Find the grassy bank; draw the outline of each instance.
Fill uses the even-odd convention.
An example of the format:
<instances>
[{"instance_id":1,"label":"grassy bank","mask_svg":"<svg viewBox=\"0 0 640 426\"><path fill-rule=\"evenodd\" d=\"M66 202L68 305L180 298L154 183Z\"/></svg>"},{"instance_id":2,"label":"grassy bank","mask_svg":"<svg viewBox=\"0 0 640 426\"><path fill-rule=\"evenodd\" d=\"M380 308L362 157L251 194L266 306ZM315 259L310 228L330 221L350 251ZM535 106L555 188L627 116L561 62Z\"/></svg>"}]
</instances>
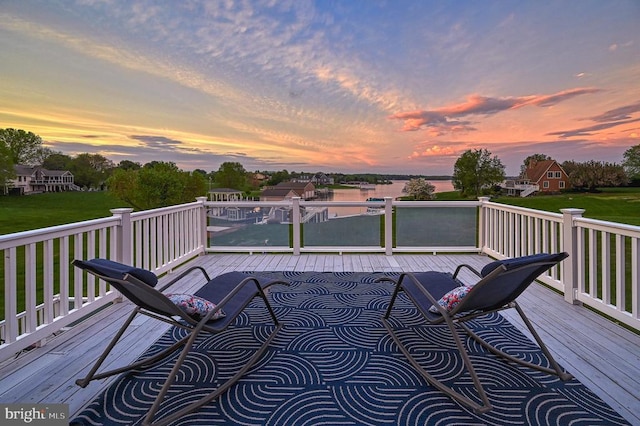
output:
<instances>
[{"instance_id":1,"label":"grassy bank","mask_svg":"<svg viewBox=\"0 0 640 426\"><path fill-rule=\"evenodd\" d=\"M61 193L50 193L25 196L0 196L0 235L5 234L87 220L111 216L110 209L121 207L128 207L128 205L114 197L107 192L65 192Z\"/></svg>"},{"instance_id":2,"label":"grassy bank","mask_svg":"<svg viewBox=\"0 0 640 426\"><path fill-rule=\"evenodd\" d=\"M107 192L66 192L12 197L0 196L0 235L28 230L110 216L110 209L128 206ZM571 193L550 196L514 197L502 197L492 198L492 201L534 209L559 213L561 208L585 208L585 217L640 226L640 188L608 188L599 193ZM437 193L437 200L461 200L457 191Z\"/></svg>"},{"instance_id":3,"label":"grassy bank","mask_svg":"<svg viewBox=\"0 0 640 426\"><path fill-rule=\"evenodd\" d=\"M556 213L560 213L560 209L569 208L578 208L585 209L584 217L640 226L640 188L606 188L597 193L569 193L558 195L544 195L525 197L492 197L492 201L517 206ZM460 200L458 192L438 193L438 200Z\"/></svg>"}]
</instances>

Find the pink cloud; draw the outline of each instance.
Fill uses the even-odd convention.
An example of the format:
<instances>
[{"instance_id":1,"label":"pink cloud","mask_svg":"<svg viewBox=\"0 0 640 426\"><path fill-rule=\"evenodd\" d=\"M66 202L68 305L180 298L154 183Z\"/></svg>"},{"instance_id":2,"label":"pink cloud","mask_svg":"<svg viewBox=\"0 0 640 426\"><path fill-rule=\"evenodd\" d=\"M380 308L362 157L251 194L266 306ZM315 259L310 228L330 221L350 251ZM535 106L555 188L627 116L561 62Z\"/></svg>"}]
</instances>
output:
<instances>
[{"instance_id":1,"label":"pink cloud","mask_svg":"<svg viewBox=\"0 0 640 426\"><path fill-rule=\"evenodd\" d=\"M416 147L415 149L408 158L412 160L427 157L437 157L456 156L460 153L460 149L457 149L453 146L431 145L425 142Z\"/></svg>"},{"instance_id":2,"label":"pink cloud","mask_svg":"<svg viewBox=\"0 0 640 426\"><path fill-rule=\"evenodd\" d=\"M443 107L432 110L421 110L397 113L387 117L390 119L405 121L402 131L415 131L425 128L437 128L441 131L455 132L476 130L470 121L461 119L471 115L493 115L501 112L529 106L548 107L577 96L599 92L601 89L591 88L576 88L549 95L535 95L519 97L509 97L499 98L485 97L475 94L468 97L466 102Z\"/></svg>"}]
</instances>

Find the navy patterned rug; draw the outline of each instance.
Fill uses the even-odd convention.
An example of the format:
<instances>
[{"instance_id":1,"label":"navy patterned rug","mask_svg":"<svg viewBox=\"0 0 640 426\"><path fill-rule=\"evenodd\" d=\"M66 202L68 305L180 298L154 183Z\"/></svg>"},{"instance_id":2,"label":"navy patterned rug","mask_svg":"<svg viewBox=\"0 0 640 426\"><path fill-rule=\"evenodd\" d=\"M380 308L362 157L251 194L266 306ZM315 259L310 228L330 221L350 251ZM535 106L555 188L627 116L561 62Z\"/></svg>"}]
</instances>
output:
<instances>
[{"instance_id":1,"label":"navy patterned rug","mask_svg":"<svg viewBox=\"0 0 640 426\"><path fill-rule=\"evenodd\" d=\"M242 379L219 398L175 424L180 425L479 425L615 425L628 423L576 379L564 383L553 376L509 364L487 352L468 338L469 352L494 408L486 414L477 414L461 406L429 385L416 373L384 329L381 318L388 304L393 285L387 282L375 283L382 273L260 272L255 275L283 277L291 282L290 286L275 286L270 289L270 296L278 317L285 325L263 357ZM157 419L197 399L240 368L271 329L257 300L235 324L217 337L201 336L158 413ZM172 365L172 359L152 368L122 376L73 420L72 424L101 425L140 424ZM394 314L394 320L415 351L425 354L421 358L429 370L463 394L476 395L469 374L460 374L462 361L455 350L453 341L442 327L421 327L416 309L401 296ZM475 320L473 327L488 339L539 363L547 362L537 347L497 313ZM155 352L182 337L185 331L173 328L148 350Z\"/></svg>"}]
</instances>

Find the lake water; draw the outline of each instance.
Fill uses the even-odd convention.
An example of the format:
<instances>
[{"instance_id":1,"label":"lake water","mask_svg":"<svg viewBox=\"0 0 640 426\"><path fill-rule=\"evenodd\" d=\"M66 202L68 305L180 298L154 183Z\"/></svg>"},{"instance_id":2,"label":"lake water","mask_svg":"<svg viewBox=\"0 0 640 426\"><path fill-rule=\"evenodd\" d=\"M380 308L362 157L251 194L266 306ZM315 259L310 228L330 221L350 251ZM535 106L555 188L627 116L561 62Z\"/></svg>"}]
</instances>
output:
<instances>
[{"instance_id":1,"label":"lake water","mask_svg":"<svg viewBox=\"0 0 640 426\"><path fill-rule=\"evenodd\" d=\"M405 185L408 181L404 180L394 181L390 184L376 185L374 189L362 190L358 188L350 189L334 189L332 194L329 194L327 200L334 201L365 201L369 198L379 198L390 197L394 198L406 195L402 191ZM366 213L366 207L329 207L329 217L362 214ZM436 187L436 193L441 192L449 192L454 190L453 185L451 181L435 180L429 182Z\"/></svg>"},{"instance_id":2,"label":"lake water","mask_svg":"<svg viewBox=\"0 0 640 426\"><path fill-rule=\"evenodd\" d=\"M458 209L434 208L426 209L406 208L396 213L395 231L401 240L408 246L463 246L475 244L475 229L476 214L475 210L466 208ZM307 246L377 246L381 244L381 216L367 212L367 207L333 207L328 207L328 220L317 222L311 221L303 225L303 243ZM218 246L290 246L290 225L286 223L271 223L256 225L250 223L232 224L225 220L211 217L208 225L219 228L211 234ZM400 197L407 181L395 181L388 185L377 185L372 190L348 189L335 189L329 201L364 201L368 198ZM430 181L436 188L436 192L452 191L453 187L451 181Z\"/></svg>"},{"instance_id":3,"label":"lake water","mask_svg":"<svg viewBox=\"0 0 640 426\"><path fill-rule=\"evenodd\" d=\"M375 185L375 189L365 190L361 190L357 188L351 189L333 189L333 196L329 195L328 200L335 201L364 201L369 198L377 198L392 197L394 198L406 195L401 192L408 181L403 180L401 181L394 181L390 184L380 185ZM436 187L435 193L454 191L453 185L451 181L435 180L429 182Z\"/></svg>"}]
</instances>

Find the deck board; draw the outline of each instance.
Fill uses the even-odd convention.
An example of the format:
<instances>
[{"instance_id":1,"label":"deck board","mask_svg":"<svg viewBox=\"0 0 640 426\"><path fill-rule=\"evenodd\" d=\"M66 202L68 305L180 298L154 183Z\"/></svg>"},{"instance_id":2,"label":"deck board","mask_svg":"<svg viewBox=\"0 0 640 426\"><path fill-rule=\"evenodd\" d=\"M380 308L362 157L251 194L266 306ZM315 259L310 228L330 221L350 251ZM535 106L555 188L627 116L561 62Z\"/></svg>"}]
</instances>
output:
<instances>
[{"instance_id":1,"label":"deck board","mask_svg":"<svg viewBox=\"0 0 640 426\"><path fill-rule=\"evenodd\" d=\"M517 299L549 348L563 366L632 424L640 426L640 337L604 318L582 307L567 304L561 295L540 285L532 285ZM0 402L68 403L72 417L115 379L93 382L84 390L75 385L75 380L85 374L132 308L132 303L125 301L108 307L80 324L53 338L44 347L36 348L0 365ZM233 271L391 272L436 270L452 272L459 263L466 263L477 269L490 262L490 258L478 255L429 255L423 254L387 256L380 254L305 254L298 256L278 254L217 254L202 256L180 268L203 266L211 276ZM167 330L168 325L139 316L125 337L127 344L117 346L108 362L115 364L134 360ZM193 292L203 284L200 273L192 273L172 291ZM516 313L507 311L503 315L521 329L525 328ZM168 282L179 270L161 278L161 283ZM471 275L463 275L463 280L471 279Z\"/></svg>"}]
</instances>

